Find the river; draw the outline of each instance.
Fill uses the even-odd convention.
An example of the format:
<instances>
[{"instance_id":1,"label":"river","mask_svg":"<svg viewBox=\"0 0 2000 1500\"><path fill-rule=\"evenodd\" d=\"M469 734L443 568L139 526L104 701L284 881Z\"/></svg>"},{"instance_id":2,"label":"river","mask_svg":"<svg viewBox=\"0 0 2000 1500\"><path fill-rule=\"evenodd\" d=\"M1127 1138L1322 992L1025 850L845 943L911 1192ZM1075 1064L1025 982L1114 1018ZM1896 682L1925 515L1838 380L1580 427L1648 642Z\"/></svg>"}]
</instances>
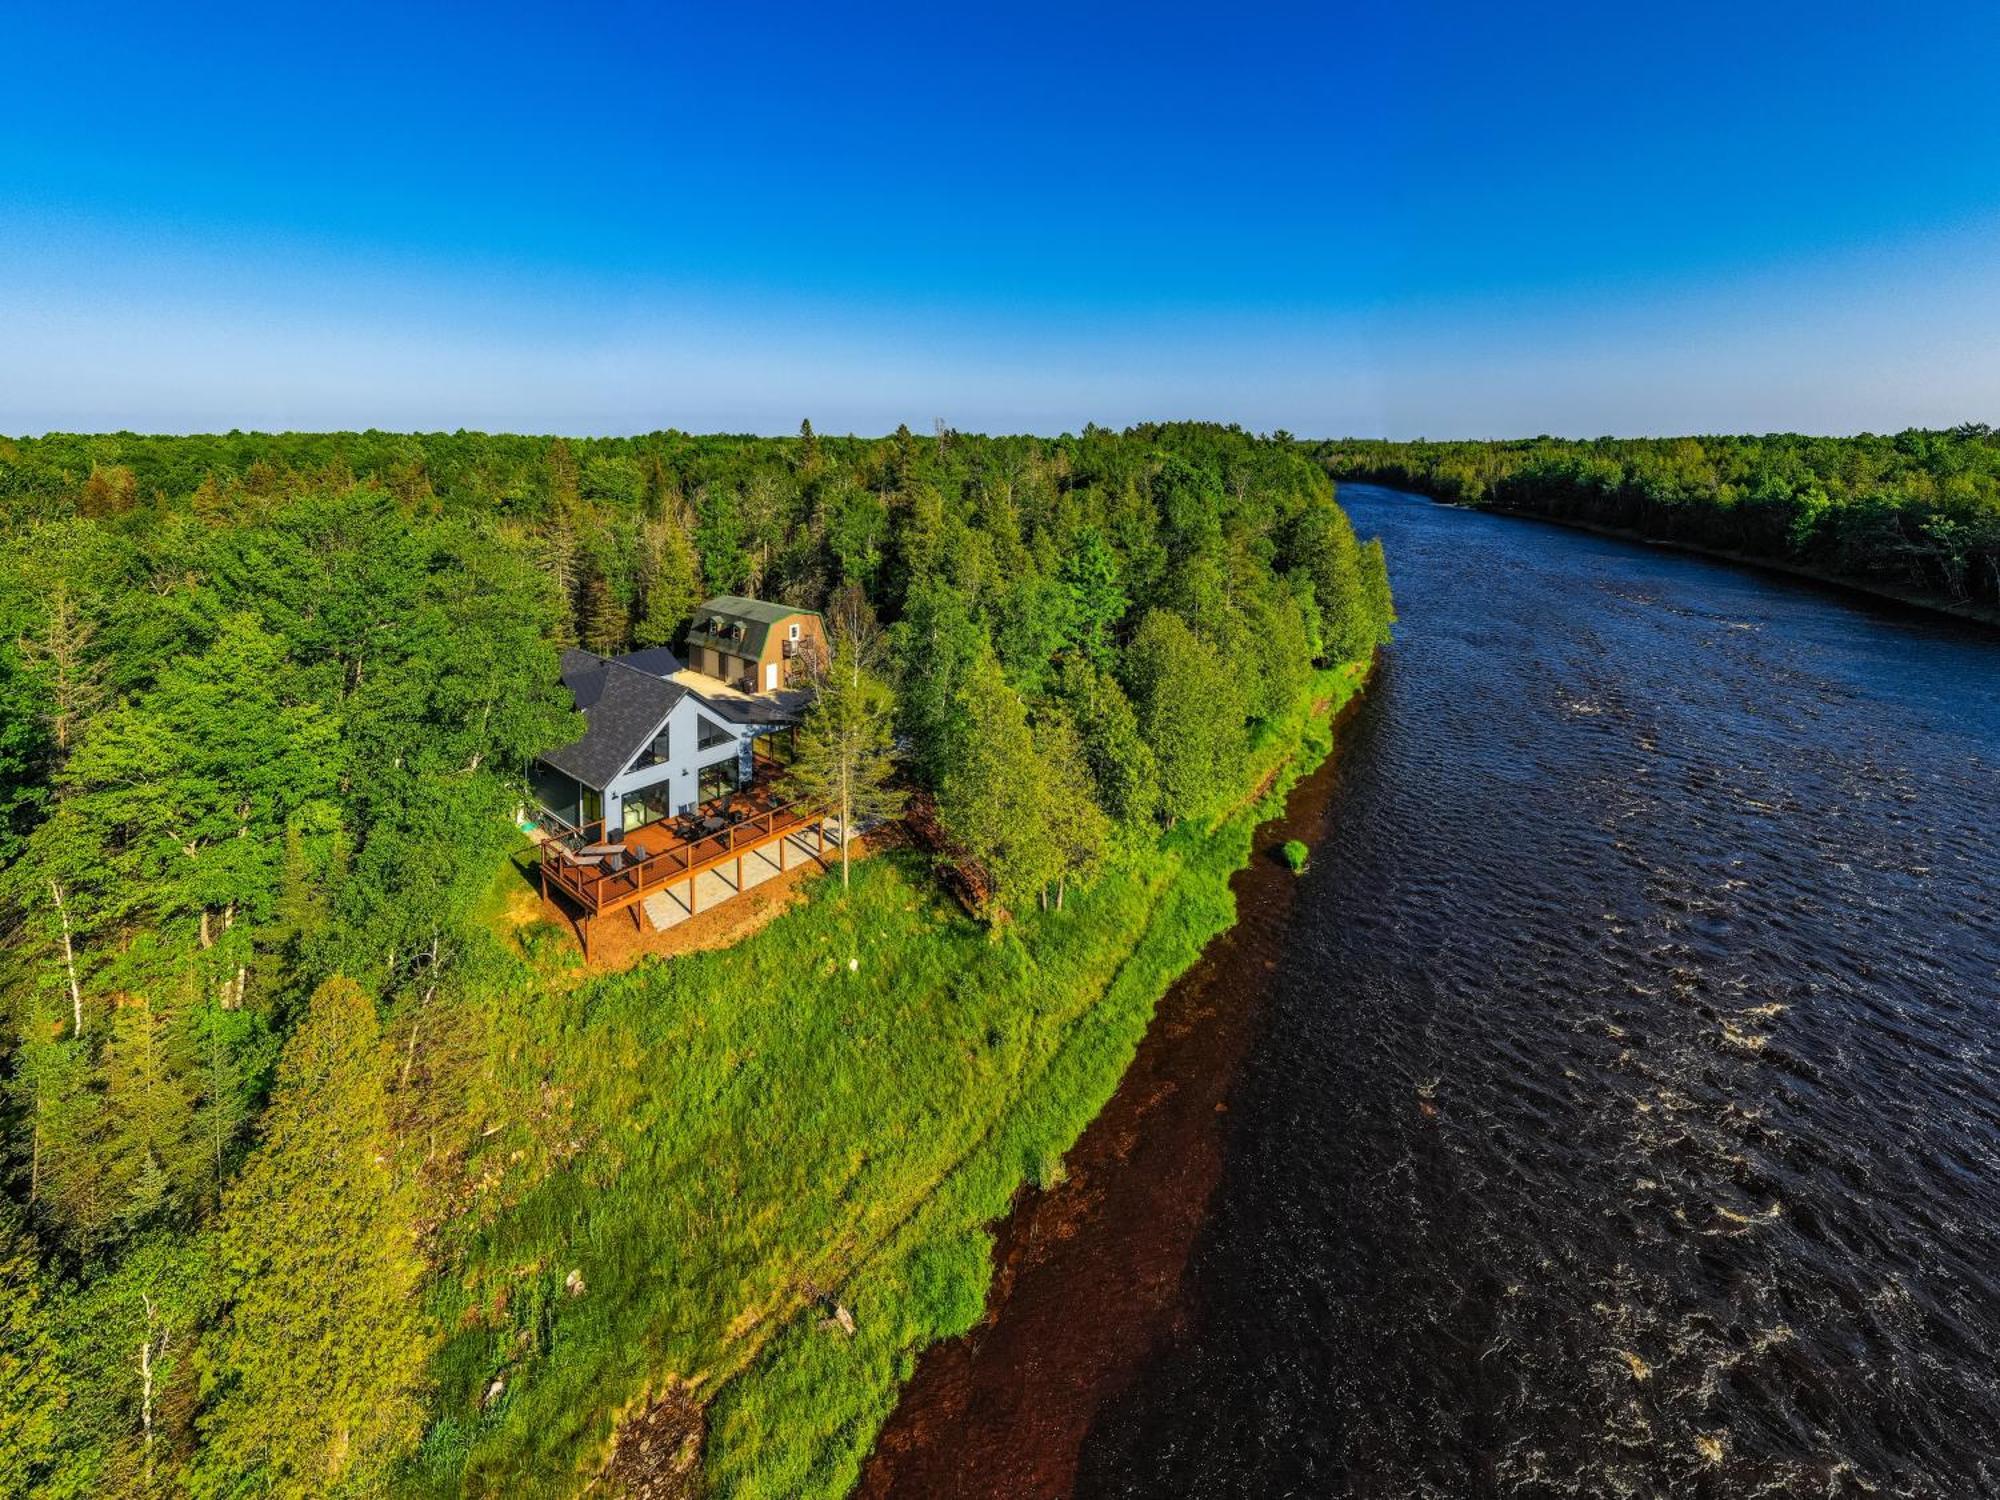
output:
<instances>
[{"instance_id":1,"label":"river","mask_svg":"<svg viewBox=\"0 0 2000 1500\"><path fill-rule=\"evenodd\" d=\"M863 1479L864 1494L939 1496L2000 1496L2000 635L1795 580L1529 521L1457 511L1374 486L1344 485L1341 494L1361 534L1384 537L1403 622L1331 765L1305 785L1237 889L1244 920L1169 997L1126 1086L1073 1154L1071 1181L1027 1203L1004 1228L988 1324L925 1356ZM1303 879L1279 871L1270 845L1296 832L1318 851Z\"/></svg>"}]
</instances>

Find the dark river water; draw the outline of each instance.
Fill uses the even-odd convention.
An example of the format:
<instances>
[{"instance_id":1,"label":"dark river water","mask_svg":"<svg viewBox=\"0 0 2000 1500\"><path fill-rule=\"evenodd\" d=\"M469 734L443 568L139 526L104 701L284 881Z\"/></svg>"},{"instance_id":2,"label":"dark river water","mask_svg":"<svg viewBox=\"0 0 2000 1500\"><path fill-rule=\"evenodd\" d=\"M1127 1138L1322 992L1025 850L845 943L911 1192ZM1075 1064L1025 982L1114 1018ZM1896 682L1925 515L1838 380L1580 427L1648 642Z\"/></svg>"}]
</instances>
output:
<instances>
[{"instance_id":1,"label":"dark river water","mask_svg":"<svg viewBox=\"0 0 2000 1500\"><path fill-rule=\"evenodd\" d=\"M1075 1452L1034 1490L1112 1496L2000 1496L2000 634L1789 580L1550 526L1447 509L1384 489L1341 489L1359 532L1385 538L1402 620L1315 813L1326 833L1310 872L1270 916L1284 960L1255 980L1254 1021L1231 1047L1214 1173L1145 1350L1060 1398L1080 1411ZM978 1483L880 1484L878 1491L976 1493ZM1058 1265L1043 1298L1069 1296Z\"/></svg>"}]
</instances>

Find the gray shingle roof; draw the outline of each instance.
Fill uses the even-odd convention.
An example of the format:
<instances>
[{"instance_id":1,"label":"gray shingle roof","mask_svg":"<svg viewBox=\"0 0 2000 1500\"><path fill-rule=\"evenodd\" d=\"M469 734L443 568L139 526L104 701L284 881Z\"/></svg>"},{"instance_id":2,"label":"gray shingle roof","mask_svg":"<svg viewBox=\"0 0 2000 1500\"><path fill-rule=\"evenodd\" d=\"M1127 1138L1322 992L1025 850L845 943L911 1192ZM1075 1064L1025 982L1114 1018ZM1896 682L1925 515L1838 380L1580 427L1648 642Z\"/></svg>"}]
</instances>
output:
<instances>
[{"instance_id":1,"label":"gray shingle roof","mask_svg":"<svg viewBox=\"0 0 2000 1500\"><path fill-rule=\"evenodd\" d=\"M668 677L684 669L684 664L671 649L663 646L636 650L622 654L615 659L618 663L626 665L662 678Z\"/></svg>"},{"instance_id":2,"label":"gray shingle roof","mask_svg":"<svg viewBox=\"0 0 2000 1500\"><path fill-rule=\"evenodd\" d=\"M697 702L729 724L783 726L797 723L799 716L797 712L776 701L726 696L719 694L693 693Z\"/></svg>"},{"instance_id":3,"label":"gray shingle roof","mask_svg":"<svg viewBox=\"0 0 2000 1500\"><path fill-rule=\"evenodd\" d=\"M687 690L638 667L574 648L563 651L561 676L587 720L588 729L581 739L539 757L544 763L597 791L603 791L648 741Z\"/></svg>"}]
</instances>

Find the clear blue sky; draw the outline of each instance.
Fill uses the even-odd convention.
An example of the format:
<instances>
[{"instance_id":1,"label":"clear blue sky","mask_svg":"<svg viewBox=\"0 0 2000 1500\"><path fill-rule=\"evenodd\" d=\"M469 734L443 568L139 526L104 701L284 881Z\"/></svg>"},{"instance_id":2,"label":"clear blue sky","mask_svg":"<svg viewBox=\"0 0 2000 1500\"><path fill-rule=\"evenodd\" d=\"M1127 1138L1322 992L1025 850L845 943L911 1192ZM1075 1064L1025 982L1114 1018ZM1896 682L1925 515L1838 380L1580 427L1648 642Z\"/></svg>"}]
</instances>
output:
<instances>
[{"instance_id":1,"label":"clear blue sky","mask_svg":"<svg viewBox=\"0 0 2000 1500\"><path fill-rule=\"evenodd\" d=\"M0 430L363 426L619 432L653 428L883 431L902 421L1000 432L1199 415L1306 433L1419 435L1891 428L2000 418L2000 5L1489 5L1286 6L831 6L9 6L7 87L0 91Z\"/></svg>"}]
</instances>

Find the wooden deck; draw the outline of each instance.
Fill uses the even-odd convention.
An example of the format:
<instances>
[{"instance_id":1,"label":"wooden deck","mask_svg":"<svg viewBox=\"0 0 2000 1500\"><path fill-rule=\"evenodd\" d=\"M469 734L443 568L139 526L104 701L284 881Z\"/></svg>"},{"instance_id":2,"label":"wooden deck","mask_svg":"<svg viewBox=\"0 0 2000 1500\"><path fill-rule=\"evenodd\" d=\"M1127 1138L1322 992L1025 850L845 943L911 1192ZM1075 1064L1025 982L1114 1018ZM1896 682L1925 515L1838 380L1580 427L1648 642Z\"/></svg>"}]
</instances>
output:
<instances>
[{"instance_id":1,"label":"wooden deck","mask_svg":"<svg viewBox=\"0 0 2000 1500\"><path fill-rule=\"evenodd\" d=\"M744 889L744 861L751 856L768 865L775 849L776 870L782 874L790 857L817 857L838 843L838 832L829 836L825 810L788 802L751 811L735 824L708 836L685 839L666 822L640 827L623 838L622 848L639 858L614 871L570 857L567 841L549 841L539 868L543 897L563 897L559 904L573 911L586 960L591 956L591 927L597 919L630 910L635 927L644 928L643 903L663 892L670 892L690 917L702 908L702 876L718 871L729 895ZM602 825L591 825L574 841L587 848L602 836Z\"/></svg>"}]
</instances>

